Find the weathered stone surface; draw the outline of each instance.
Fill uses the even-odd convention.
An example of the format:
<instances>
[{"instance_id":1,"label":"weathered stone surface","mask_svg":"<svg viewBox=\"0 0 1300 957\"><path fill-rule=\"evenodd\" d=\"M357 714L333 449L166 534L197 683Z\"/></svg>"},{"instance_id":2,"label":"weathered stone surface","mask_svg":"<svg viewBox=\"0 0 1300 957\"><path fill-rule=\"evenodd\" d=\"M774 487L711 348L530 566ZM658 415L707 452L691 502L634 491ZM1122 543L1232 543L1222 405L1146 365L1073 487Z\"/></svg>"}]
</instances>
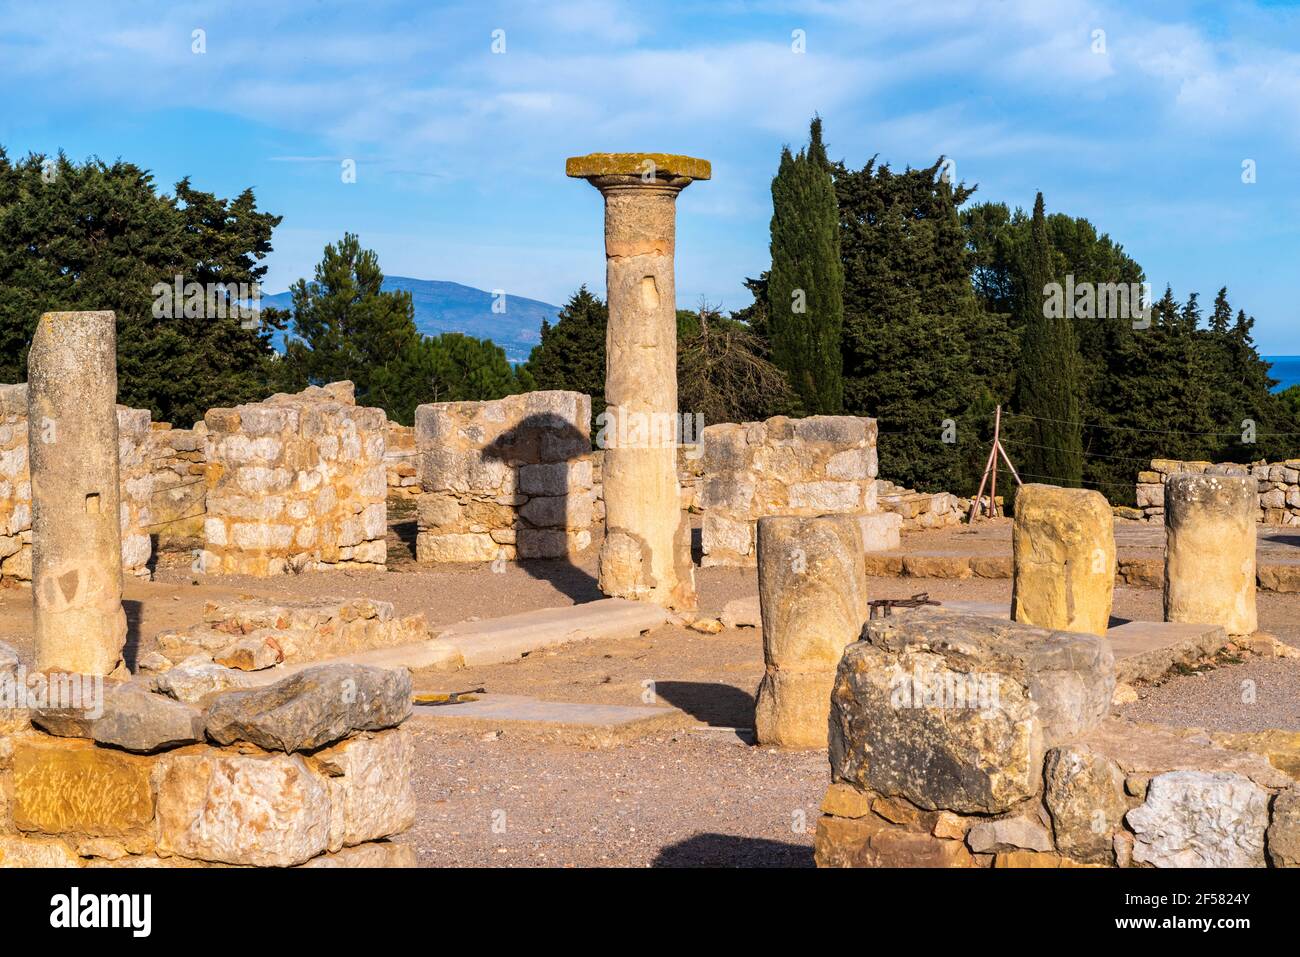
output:
<instances>
[{"instance_id":1,"label":"weathered stone surface","mask_svg":"<svg viewBox=\"0 0 1300 957\"><path fill-rule=\"evenodd\" d=\"M413 868L418 866L416 850L408 845L385 842L371 842L352 847L346 847L335 853L324 854L298 866L302 868Z\"/></svg>"},{"instance_id":2,"label":"weathered stone surface","mask_svg":"<svg viewBox=\"0 0 1300 957\"><path fill-rule=\"evenodd\" d=\"M758 595L730 600L724 605L720 619L725 627L730 628L753 627L761 627L761 609Z\"/></svg>"},{"instance_id":3,"label":"weathered stone surface","mask_svg":"<svg viewBox=\"0 0 1300 957\"><path fill-rule=\"evenodd\" d=\"M1276 867L1300 868L1300 791L1293 787L1278 794L1274 801L1272 809L1272 819L1267 831L1267 844L1269 860Z\"/></svg>"},{"instance_id":4,"label":"weathered stone surface","mask_svg":"<svg viewBox=\"0 0 1300 957\"><path fill-rule=\"evenodd\" d=\"M269 636L251 636L232 643L214 656L214 662L218 665L242 671L257 671L266 669L284 661L285 657L284 650L274 638Z\"/></svg>"},{"instance_id":5,"label":"weathered stone surface","mask_svg":"<svg viewBox=\"0 0 1300 957\"><path fill-rule=\"evenodd\" d=\"M111 312L44 313L37 324L28 358L29 453L32 495L32 570L36 669L105 676L119 667L126 636L126 620L121 603L121 545L115 315Z\"/></svg>"},{"instance_id":6,"label":"weathered stone surface","mask_svg":"<svg viewBox=\"0 0 1300 957\"><path fill-rule=\"evenodd\" d=\"M1164 605L1165 621L1219 624L1231 635L1245 635L1256 631L1256 568L1255 481L1249 477L1183 473L1170 476L1166 483L1166 536Z\"/></svg>"},{"instance_id":7,"label":"weathered stone surface","mask_svg":"<svg viewBox=\"0 0 1300 957\"><path fill-rule=\"evenodd\" d=\"M823 799L820 809L824 814L845 818L857 818L871 814L872 796L851 785L840 782L832 782Z\"/></svg>"},{"instance_id":8,"label":"weathered stone surface","mask_svg":"<svg viewBox=\"0 0 1300 957\"><path fill-rule=\"evenodd\" d=\"M247 755L209 752L165 757L157 773L158 813L158 848L161 853L207 861L256 866L290 866L303 863L328 849L331 808L328 784L297 755Z\"/></svg>"},{"instance_id":9,"label":"weathered stone surface","mask_svg":"<svg viewBox=\"0 0 1300 957\"><path fill-rule=\"evenodd\" d=\"M576 162L570 174L585 176L604 196L608 313L605 390L606 406L596 442L604 451L602 475L606 533L599 566L599 586L606 595L644 600L681 610L696 608L694 574L690 554L690 527L677 478L677 343L674 266L676 196L691 180L658 173L654 164L647 176L611 172L623 168L623 161L612 166L604 158L598 163Z\"/></svg>"},{"instance_id":10,"label":"weathered stone surface","mask_svg":"<svg viewBox=\"0 0 1300 957\"><path fill-rule=\"evenodd\" d=\"M881 512L876 514L864 515L860 518L864 551L873 552L898 549L901 545L901 529L903 521L901 515L890 512Z\"/></svg>"},{"instance_id":11,"label":"weathered stone surface","mask_svg":"<svg viewBox=\"0 0 1300 957\"><path fill-rule=\"evenodd\" d=\"M15 743L12 759L12 815L15 826L22 831L93 836L118 836L146 827L153 817L153 797L150 781L150 763L144 759L93 746L89 742L41 740L32 737Z\"/></svg>"},{"instance_id":12,"label":"weathered stone surface","mask_svg":"<svg viewBox=\"0 0 1300 957\"><path fill-rule=\"evenodd\" d=\"M836 667L845 647L856 640L868 615L866 581L861 562L861 534L856 516L828 515L819 517L771 516L758 520L759 585L766 671L757 693L756 732L759 743L790 747L822 747L826 742L830 697Z\"/></svg>"},{"instance_id":13,"label":"weathered stone surface","mask_svg":"<svg viewBox=\"0 0 1300 957\"><path fill-rule=\"evenodd\" d=\"M1126 819L1136 837L1133 860L1161 867L1265 867L1264 843L1268 822L1269 793L1244 776L1235 773L1182 770L1157 775L1151 779L1144 804L1128 812Z\"/></svg>"},{"instance_id":14,"label":"weathered stone surface","mask_svg":"<svg viewBox=\"0 0 1300 957\"><path fill-rule=\"evenodd\" d=\"M76 855L61 841L52 839L38 839L20 836L0 835L0 868L63 868L80 866L80 862Z\"/></svg>"},{"instance_id":15,"label":"weathered stone surface","mask_svg":"<svg viewBox=\"0 0 1300 957\"><path fill-rule=\"evenodd\" d=\"M942 839L929 834L890 824L876 817L848 818L825 816L818 819L814 845L814 859L818 867L976 867L975 859L960 841Z\"/></svg>"},{"instance_id":16,"label":"weathered stone surface","mask_svg":"<svg viewBox=\"0 0 1300 957\"><path fill-rule=\"evenodd\" d=\"M1035 852L1028 849L997 853L992 864L996 868L1048 868L1052 869L1097 866L1079 862L1057 853L1045 852Z\"/></svg>"},{"instance_id":17,"label":"weathered stone surface","mask_svg":"<svg viewBox=\"0 0 1300 957\"><path fill-rule=\"evenodd\" d=\"M199 741L203 736L203 716L198 709L151 691L143 685L134 683L107 683L104 689L101 713L93 716L89 710L37 709L31 721L49 734L64 737L82 737L133 752L148 753Z\"/></svg>"},{"instance_id":18,"label":"weathered stone surface","mask_svg":"<svg viewBox=\"0 0 1300 957\"><path fill-rule=\"evenodd\" d=\"M847 647L839 667L832 699L830 753L833 780L851 782L886 796L901 796L920 807L968 813L1001 813L1041 791L1044 751L1098 724L1108 711L1114 684L1113 660L1104 640L1084 633L1056 632L990 618L919 608L907 615L869 621L864 640Z\"/></svg>"},{"instance_id":19,"label":"weathered stone surface","mask_svg":"<svg viewBox=\"0 0 1300 957\"><path fill-rule=\"evenodd\" d=\"M408 829L415 821L415 801L411 778L414 749L408 734L401 728L376 734L358 736L317 752L313 757L314 765L327 776L331 796L330 851L390 836Z\"/></svg>"},{"instance_id":20,"label":"weathered stone surface","mask_svg":"<svg viewBox=\"0 0 1300 957\"><path fill-rule=\"evenodd\" d=\"M966 834L966 842L971 851L977 853L992 853L1020 849L1036 851L1048 851L1053 849L1052 839L1046 828L1036 820L1019 816L979 822L973 825Z\"/></svg>"},{"instance_id":21,"label":"weathered stone surface","mask_svg":"<svg viewBox=\"0 0 1300 957\"><path fill-rule=\"evenodd\" d=\"M1167 727L1152 725L1140 725L1119 718L1108 718L1072 744L1087 748L1115 762L1126 776L1126 790L1134 796L1143 797L1145 793L1143 782L1160 773L1177 770L1222 771L1242 775L1266 789L1275 790L1289 787L1293 782L1289 776L1271 765L1264 756L1249 751L1229 750L1212 746L1207 738L1184 737Z\"/></svg>"},{"instance_id":22,"label":"weathered stone surface","mask_svg":"<svg viewBox=\"0 0 1300 957\"><path fill-rule=\"evenodd\" d=\"M223 691L253 687L253 680L244 672L219 665L198 657L187 659L169 670L154 677L152 683L154 690L178 701L193 704L201 703L205 698Z\"/></svg>"},{"instance_id":23,"label":"weathered stone surface","mask_svg":"<svg viewBox=\"0 0 1300 957\"><path fill-rule=\"evenodd\" d=\"M1127 805L1124 796L1124 775L1114 762L1083 747L1067 745L1048 752L1045 767L1045 787L1044 802L1051 817L1057 848L1063 853L1080 860L1096 863L1110 863L1113 852L1113 835L1120 828Z\"/></svg>"},{"instance_id":24,"label":"weathered stone surface","mask_svg":"<svg viewBox=\"0 0 1300 957\"><path fill-rule=\"evenodd\" d=\"M1109 623L1116 567L1113 516L1105 497L1096 491L1027 483L1017 493L1013 531L1014 576L1013 581L1012 618L1017 621L1048 628L1104 635Z\"/></svg>"},{"instance_id":25,"label":"weathered stone surface","mask_svg":"<svg viewBox=\"0 0 1300 957\"><path fill-rule=\"evenodd\" d=\"M403 669L384 669L342 664L328 664L309 667L266 688L227 692L217 697L209 707L206 728L208 736L222 745L244 740L273 751L308 751L332 743L355 731L372 731L397 726L412 713L411 673Z\"/></svg>"}]
</instances>

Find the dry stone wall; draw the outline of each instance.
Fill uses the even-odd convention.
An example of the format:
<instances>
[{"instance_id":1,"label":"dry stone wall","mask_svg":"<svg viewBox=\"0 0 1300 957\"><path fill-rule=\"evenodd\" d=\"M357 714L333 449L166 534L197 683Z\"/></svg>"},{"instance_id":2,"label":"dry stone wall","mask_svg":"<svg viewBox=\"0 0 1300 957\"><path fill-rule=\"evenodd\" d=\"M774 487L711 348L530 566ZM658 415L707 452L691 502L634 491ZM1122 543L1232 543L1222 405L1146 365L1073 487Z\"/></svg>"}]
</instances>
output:
<instances>
[{"instance_id":1,"label":"dry stone wall","mask_svg":"<svg viewBox=\"0 0 1300 957\"><path fill-rule=\"evenodd\" d=\"M0 580L30 582L32 577L31 485L28 458L28 413L26 384L0 385ZM117 410L119 441L122 566L124 574L148 578L152 547L150 529L152 523L153 455L150 440L150 414L148 410L132 409L118 405Z\"/></svg>"},{"instance_id":2,"label":"dry stone wall","mask_svg":"<svg viewBox=\"0 0 1300 957\"><path fill-rule=\"evenodd\" d=\"M341 382L291 395L279 394L259 403L209 410L204 420L208 432L205 447L209 486L200 569L207 573L265 575L331 568L384 569L386 561L386 417L382 409L356 407L351 382Z\"/></svg>"},{"instance_id":3,"label":"dry stone wall","mask_svg":"<svg viewBox=\"0 0 1300 957\"><path fill-rule=\"evenodd\" d=\"M486 402L457 402L420 405L416 412L415 436L419 457L421 492L418 502L417 560L421 562L464 562L565 557L585 550L590 544L594 502L590 436L590 400L585 394L561 391L538 391Z\"/></svg>"},{"instance_id":4,"label":"dry stone wall","mask_svg":"<svg viewBox=\"0 0 1300 957\"><path fill-rule=\"evenodd\" d=\"M781 416L761 422L710 425L703 430L702 540L703 564L753 566L756 562L756 526L759 519L771 515L813 516L832 513L872 514L876 512L877 426L875 419L845 416L815 416L796 420Z\"/></svg>"},{"instance_id":5,"label":"dry stone wall","mask_svg":"<svg viewBox=\"0 0 1300 957\"><path fill-rule=\"evenodd\" d=\"M912 531L945 527L963 522L970 509L970 499L963 499L949 492L928 493L911 490L882 479L877 481L877 500L881 511L900 515L902 519L902 531ZM980 501L987 503L987 495Z\"/></svg>"},{"instance_id":6,"label":"dry stone wall","mask_svg":"<svg viewBox=\"0 0 1300 957\"><path fill-rule=\"evenodd\" d=\"M417 453L414 427L389 422L387 428L387 438L385 462L389 498L416 500L420 493Z\"/></svg>"},{"instance_id":7,"label":"dry stone wall","mask_svg":"<svg viewBox=\"0 0 1300 957\"><path fill-rule=\"evenodd\" d=\"M1142 725L1108 716L1116 679L1112 653L1104 638L937 610L919 609L906 615L870 620L862 640L848 646L840 663L831 700L829 756L832 774L815 837L815 862L822 867L1252 867L1300 865L1300 785L1261 754L1271 736L1221 747L1205 733Z\"/></svg>"},{"instance_id":8,"label":"dry stone wall","mask_svg":"<svg viewBox=\"0 0 1300 957\"><path fill-rule=\"evenodd\" d=\"M206 446L207 430L205 422L198 422L193 429L172 428L168 423L152 423L149 439L153 483L149 500L150 506L152 534L160 542L187 542L202 538L207 494Z\"/></svg>"},{"instance_id":9,"label":"dry stone wall","mask_svg":"<svg viewBox=\"0 0 1300 957\"><path fill-rule=\"evenodd\" d=\"M10 649L0 645L0 698L23 699L25 706L0 712L0 867L206 867L210 866L313 867L415 866L413 850L386 840L414 823L415 803L411 780L414 747L402 724L411 712L411 680L408 672L339 664L313 666L266 687L219 691L195 701L180 700L151 686L147 677L87 687L76 703L25 697L35 687Z\"/></svg>"},{"instance_id":10,"label":"dry stone wall","mask_svg":"<svg viewBox=\"0 0 1300 957\"><path fill-rule=\"evenodd\" d=\"M1213 475L1246 476L1254 478L1258 484L1258 510L1255 517L1258 523L1279 526L1300 526L1300 459L1289 459L1280 463L1257 463L1250 465L1154 459L1149 469L1139 473L1136 488L1137 510L1124 510L1123 516L1155 523L1164 522L1165 506L1165 484L1170 476L1179 473L1201 473Z\"/></svg>"}]
</instances>

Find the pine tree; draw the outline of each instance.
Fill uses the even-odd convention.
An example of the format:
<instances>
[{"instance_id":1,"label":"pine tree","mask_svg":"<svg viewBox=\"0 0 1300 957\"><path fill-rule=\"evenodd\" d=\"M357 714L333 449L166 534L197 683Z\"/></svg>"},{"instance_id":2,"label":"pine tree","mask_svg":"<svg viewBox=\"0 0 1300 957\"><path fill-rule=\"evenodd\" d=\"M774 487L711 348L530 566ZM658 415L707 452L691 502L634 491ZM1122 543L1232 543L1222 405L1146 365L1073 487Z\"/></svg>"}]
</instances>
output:
<instances>
[{"instance_id":1,"label":"pine tree","mask_svg":"<svg viewBox=\"0 0 1300 957\"><path fill-rule=\"evenodd\" d=\"M592 294L584 284L561 309L555 323L543 322L540 344L533 349L522 371L529 376L538 389L553 389L577 391L591 396L593 418L605 410L604 390L608 310L605 302Z\"/></svg>"},{"instance_id":2,"label":"pine tree","mask_svg":"<svg viewBox=\"0 0 1300 957\"><path fill-rule=\"evenodd\" d=\"M1046 220L1042 193L1036 196L1029 244L1025 252L1016 299L1017 317L1023 328L1017 383L1017 411L1030 421L1026 431L1032 438L1021 454L1022 472L1033 480L1070 487L1080 487L1083 475L1082 429L1079 414L1079 356L1072 319L1066 317L1063 309L1051 309L1046 298L1049 284L1053 282L1053 253Z\"/></svg>"},{"instance_id":3,"label":"pine tree","mask_svg":"<svg viewBox=\"0 0 1300 957\"><path fill-rule=\"evenodd\" d=\"M821 136L821 119L816 116L811 123L809 147L793 156L787 146L782 152L778 172L772 183L773 209L770 248L772 263L768 279L768 331L774 363L783 370L808 414L838 414L844 402L840 345L844 315L843 293L844 275L841 259L839 217L832 171Z\"/></svg>"}]
</instances>

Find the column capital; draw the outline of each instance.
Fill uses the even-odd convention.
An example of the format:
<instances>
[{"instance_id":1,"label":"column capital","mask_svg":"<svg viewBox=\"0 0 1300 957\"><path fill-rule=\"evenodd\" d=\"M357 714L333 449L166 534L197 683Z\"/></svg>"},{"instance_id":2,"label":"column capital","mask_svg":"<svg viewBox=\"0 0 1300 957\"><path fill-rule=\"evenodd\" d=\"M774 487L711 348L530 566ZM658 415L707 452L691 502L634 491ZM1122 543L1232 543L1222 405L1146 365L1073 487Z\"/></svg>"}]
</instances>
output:
<instances>
[{"instance_id":1,"label":"column capital","mask_svg":"<svg viewBox=\"0 0 1300 957\"><path fill-rule=\"evenodd\" d=\"M709 161L683 155L647 152L643 153L594 153L566 159L566 176L586 179L598 188L609 186L671 186L681 189L694 180L707 180L711 178L711 165Z\"/></svg>"}]
</instances>

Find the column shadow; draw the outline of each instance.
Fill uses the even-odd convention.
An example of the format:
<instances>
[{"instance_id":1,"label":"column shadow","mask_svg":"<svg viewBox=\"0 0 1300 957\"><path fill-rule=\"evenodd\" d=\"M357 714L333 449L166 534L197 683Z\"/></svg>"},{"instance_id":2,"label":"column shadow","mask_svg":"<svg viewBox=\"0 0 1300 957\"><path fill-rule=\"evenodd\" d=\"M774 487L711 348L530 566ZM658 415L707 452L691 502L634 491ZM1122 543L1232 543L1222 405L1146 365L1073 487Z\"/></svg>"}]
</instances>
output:
<instances>
[{"instance_id":1,"label":"column shadow","mask_svg":"<svg viewBox=\"0 0 1300 957\"><path fill-rule=\"evenodd\" d=\"M530 576L546 582L577 604L605 598L595 577L574 562L567 543L570 524L575 532L584 529L591 534L591 502L577 502L571 494L568 466L591 453L591 437L562 416L553 413L531 414L482 449L483 460L504 462L513 472L515 493L528 496L528 502L516 509L516 564Z\"/></svg>"}]
</instances>

